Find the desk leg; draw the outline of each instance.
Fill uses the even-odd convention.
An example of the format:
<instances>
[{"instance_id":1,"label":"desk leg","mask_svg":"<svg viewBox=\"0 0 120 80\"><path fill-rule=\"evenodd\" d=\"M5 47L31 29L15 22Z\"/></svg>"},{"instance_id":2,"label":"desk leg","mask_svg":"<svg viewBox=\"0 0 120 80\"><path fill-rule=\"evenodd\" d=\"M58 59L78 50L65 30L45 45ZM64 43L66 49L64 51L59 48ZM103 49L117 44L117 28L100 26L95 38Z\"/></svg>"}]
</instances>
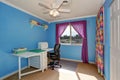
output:
<instances>
[{"instance_id":1,"label":"desk leg","mask_svg":"<svg viewBox=\"0 0 120 80\"><path fill-rule=\"evenodd\" d=\"M21 79L21 57L19 57L18 61L19 67L18 65L19 69L19 80Z\"/></svg>"},{"instance_id":2,"label":"desk leg","mask_svg":"<svg viewBox=\"0 0 120 80\"><path fill-rule=\"evenodd\" d=\"M44 72L43 65L43 52L40 56L40 65L42 72Z\"/></svg>"},{"instance_id":3,"label":"desk leg","mask_svg":"<svg viewBox=\"0 0 120 80\"><path fill-rule=\"evenodd\" d=\"M30 58L28 58L28 68L30 68Z\"/></svg>"}]
</instances>

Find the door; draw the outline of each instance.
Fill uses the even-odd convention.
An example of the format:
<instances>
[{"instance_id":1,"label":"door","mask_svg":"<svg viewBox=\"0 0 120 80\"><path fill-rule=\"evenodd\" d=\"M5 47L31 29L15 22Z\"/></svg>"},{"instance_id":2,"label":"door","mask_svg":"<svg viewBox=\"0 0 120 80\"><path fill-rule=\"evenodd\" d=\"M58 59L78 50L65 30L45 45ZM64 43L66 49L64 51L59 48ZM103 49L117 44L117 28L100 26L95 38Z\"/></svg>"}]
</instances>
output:
<instances>
[{"instance_id":1,"label":"door","mask_svg":"<svg viewBox=\"0 0 120 80\"><path fill-rule=\"evenodd\" d=\"M111 13L110 11L111 17L111 37L110 52L110 80L120 80L120 0L113 0L113 2L110 7L110 9Z\"/></svg>"}]
</instances>

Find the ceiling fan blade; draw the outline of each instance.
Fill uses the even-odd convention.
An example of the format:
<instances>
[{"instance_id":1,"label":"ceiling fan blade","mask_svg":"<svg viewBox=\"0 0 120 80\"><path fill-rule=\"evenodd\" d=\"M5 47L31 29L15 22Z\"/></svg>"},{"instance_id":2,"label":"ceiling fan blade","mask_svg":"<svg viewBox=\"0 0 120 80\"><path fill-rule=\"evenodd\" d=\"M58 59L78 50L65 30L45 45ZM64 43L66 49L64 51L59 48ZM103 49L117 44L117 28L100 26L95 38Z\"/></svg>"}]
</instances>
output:
<instances>
[{"instance_id":1,"label":"ceiling fan blade","mask_svg":"<svg viewBox=\"0 0 120 80\"><path fill-rule=\"evenodd\" d=\"M57 11L61 12L65 12L68 13L72 11L69 9L60 9Z\"/></svg>"},{"instance_id":2,"label":"ceiling fan blade","mask_svg":"<svg viewBox=\"0 0 120 80\"><path fill-rule=\"evenodd\" d=\"M52 3L52 8L56 9L60 8L63 3L64 0L54 0L53 5Z\"/></svg>"},{"instance_id":3,"label":"ceiling fan blade","mask_svg":"<svg viewBox=\"0 0 120 80\"><path fill-rule=\"evenodd\" d=\"M40 7L41 6L48 9L52 9L50 5L46 5L46 3L41 1L39 3Z\"/></svg>"},{"instance_id":4,"label":"ceiling fan blade","mask_svg":"<svg viewBox=\"0 0 120 80\"><path fill-rule=\"evenodd\" d=\"M44 14L49 14L49 11L45 11L45 12L42 13Z\"/></svg>"}]
</instances>

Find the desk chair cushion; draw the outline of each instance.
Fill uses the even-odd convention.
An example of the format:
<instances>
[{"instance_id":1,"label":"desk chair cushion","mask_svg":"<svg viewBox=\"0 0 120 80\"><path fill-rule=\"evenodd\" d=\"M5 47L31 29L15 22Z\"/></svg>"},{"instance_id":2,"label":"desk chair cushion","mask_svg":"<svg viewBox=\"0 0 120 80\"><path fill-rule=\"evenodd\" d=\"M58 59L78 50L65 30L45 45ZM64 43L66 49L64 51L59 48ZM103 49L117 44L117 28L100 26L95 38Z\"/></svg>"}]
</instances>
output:
<instances>
[{"instance_id":1,"label":"desk chair cushion","mask_svg":"<svg viewBox=\"0 0 120 80\"><path fill-rule=\"evenodd\" d=\"M54 51L52 51L48 52L48 57L54 60L58 59L59 61L60 59L60 44L55 44L54 49Z\"/></svg>"},{"instance_id":2,"label":"desk chair cushion","mask_svg":"<svg viewBox=\"0 0 120 80\"><path fill-rule=\"evenodd\" d=\"M49 63L51 64L49 64L52 68L53 70L55 66L58 65L61 67L61 65L59 65L60 57L60 44L55 44L54 49L54 51L50 52L48 52L48 58L52 60L53 61Z\"/></svg>"}]
</instances>

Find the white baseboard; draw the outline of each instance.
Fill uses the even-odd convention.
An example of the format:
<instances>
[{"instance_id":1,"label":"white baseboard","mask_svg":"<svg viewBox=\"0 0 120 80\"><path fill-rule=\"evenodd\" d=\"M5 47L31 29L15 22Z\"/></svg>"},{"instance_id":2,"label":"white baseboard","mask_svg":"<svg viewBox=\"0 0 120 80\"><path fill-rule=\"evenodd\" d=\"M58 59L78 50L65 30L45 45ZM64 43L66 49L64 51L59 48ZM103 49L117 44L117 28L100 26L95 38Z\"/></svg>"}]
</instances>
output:
<instances>
[{"instance_id":1,"label":"white baseboard","mask_svg":"<svg viewBox=\"0 0 120 80\"><path fill-rule=\"evenodd\" d=\"M65 58L61 58L61 60L71 61L76 62L83 62L81 60L77 60Z\"/></svg>"},{"instance_id":2,"label":"white baseboard","mask_svg":"<svg viewBox=\"0 0 120 80\"><path fill-rule=\"evenodd\" d=\"M0 80L2 80L6 78L15 74L19 71L17 70L13 72L0 78ZM28 67L26 66L21 69L23 70L27 68Z\"/></svg>"},{"instance_id":3,"label":"white baseboard","mask_svg":"<svg viewBox=\"0 0 120 80\"><path fill-rule=\"evenodd\" d=\"M107 80L105 76L104 74L104 79Z\"/></svg>"},{"instance_id":4,"label":"white baseboard","mask_svg":"<svg viewBox=\"0 0 120 80\"><path fill-rule=\"evenodd\" d=\"M81 60L77 60L65 58L61 58L61 60L71 61L76 62L84 62ZM95 64L95 62L88 62L91 64Z\"/></svg>"}]
</instances>

